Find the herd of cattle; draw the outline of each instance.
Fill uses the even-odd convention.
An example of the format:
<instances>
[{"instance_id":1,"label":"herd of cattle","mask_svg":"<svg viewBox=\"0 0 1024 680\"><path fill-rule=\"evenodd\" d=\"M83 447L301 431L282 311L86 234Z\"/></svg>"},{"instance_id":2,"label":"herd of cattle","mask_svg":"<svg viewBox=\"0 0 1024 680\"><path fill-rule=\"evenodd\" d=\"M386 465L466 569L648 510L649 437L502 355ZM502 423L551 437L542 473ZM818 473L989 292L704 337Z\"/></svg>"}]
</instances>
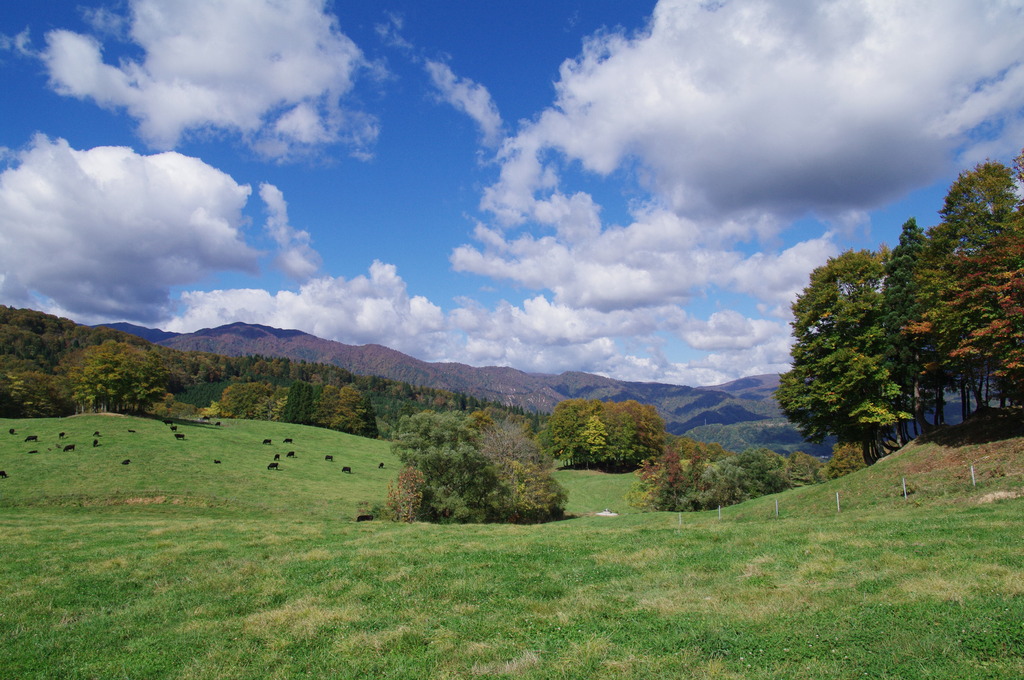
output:
<instances>
[{"instance_id":1,"label":"herd of cattle","mask_svg":"<svg viewBox=\"0 0 1024 680\"><path fill-rule=\"evenodd\" d=\"M46 450L58 450L64 452L72 452L76 450L76 444L72 443L66 444L61 443L67 438L67 433L62 431L57 434L58 443ZM185 434L177 432L177 425L172 420L162 420L164 424L169 426L169 430L173 433L175 440L181 441L186 439ZM268 470L281 470L279 463L281 457L280 453L275 453L272 461L267 466ZM92 448L100 447L102 435L98 430L92 434ZM25 443L39 443L39 435L27 435L24 439ZM352 466L342 466L342 473L352 474ZM298 458L295 450L286 453L285 458ZM0 469L0 479L7 479L10 475L5 471ZM325 461L334 463L334 456L330 454L325 454ZM373 517L361 514L356 521L365 521ZM272 439L267 438L262 440L262 445L273 445ZM293 438L286 438L282 440L284 444L294 444ZM131 464L131 459L125 459L120 463L126 467ZM13 428L9 428L9 435L16 436L18 432ZM30 454L39 453L39 449L33 449L26 452ZM380 462L377 469L385 469L385 464ZM213 464L222 464L222 460L214 459ZM132 429L127 429L128 433L133 434L137 432ZM214 426L221 426L221 422L217 421Z\"/></svg>"}]
</instances>

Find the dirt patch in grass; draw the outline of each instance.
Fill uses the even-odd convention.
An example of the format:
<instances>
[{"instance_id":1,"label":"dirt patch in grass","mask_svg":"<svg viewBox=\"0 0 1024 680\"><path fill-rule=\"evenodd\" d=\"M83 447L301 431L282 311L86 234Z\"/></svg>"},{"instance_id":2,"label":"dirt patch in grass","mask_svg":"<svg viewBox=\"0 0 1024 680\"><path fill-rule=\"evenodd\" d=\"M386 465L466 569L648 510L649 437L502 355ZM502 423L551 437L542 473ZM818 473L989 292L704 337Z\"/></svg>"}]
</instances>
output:
<instances>
[{"instance_id":1,"label":"dirt patch in grass","mask_svg":"<svg viewBox=\"0 0 1024 680\"><path fill-rule=\"evenodd\" d=\"M978 499L978 502L982 504L995 502L1001 500L1006 500L1018 498L1024 496L1024 490L1016 490L1012 491L997 491L986 494Z\"/></svg>"},{"instance_id":2,"label":"dirt patch in grass","mask_svg":"<svg viewBox=\"0 0 1024 680\"><path fill-rule=\"evenodd\" d=\"M140 497L126 498L121 501L112 501L111 504L117 504L122 503L128 505L137 505L160 504L165 503L167 499L166 496L157 496L153 497ZM174 502L181 502L179 501L171 501Z\"/></svg>"}]
</instances>

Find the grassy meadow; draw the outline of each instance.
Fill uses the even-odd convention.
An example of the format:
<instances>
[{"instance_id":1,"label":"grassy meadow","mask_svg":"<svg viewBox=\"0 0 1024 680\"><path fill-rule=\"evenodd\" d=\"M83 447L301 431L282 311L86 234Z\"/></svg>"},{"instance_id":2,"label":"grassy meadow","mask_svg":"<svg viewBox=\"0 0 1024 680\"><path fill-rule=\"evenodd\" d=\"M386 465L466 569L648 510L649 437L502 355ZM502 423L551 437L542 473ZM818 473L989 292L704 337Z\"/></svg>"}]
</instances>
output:
<instances>
[{"instance_id":1,"label":"grassy meadow","mask_svg":"<svg viewBox=\"0 0 1024 680\"><path fill-rule=\"evenodd\" d=\"M1019 439L956 447L937 443L910 447L873 467L828 484L798 489L713 512L588 515L544 526L444 526L351 521L361 502L378 502L397 467L385 443L283 424L224 421L224 425L178 425L187 438L177 442L159 421L91 416L50 421L0 421L0 522L0 678L889 678L1024 678L1024 453ZM577 515L607 507L623 512L628 477L560 471ZM79 436L74 454L47 450L58 431ZM40 434L40 454L27 454L22 434ZM266 463L280 451L282 471L266 471ZM102 446L91 448L93 430L100 430ZM277 442L291 435L294 448Z\"/></svg>"}]
</instances>

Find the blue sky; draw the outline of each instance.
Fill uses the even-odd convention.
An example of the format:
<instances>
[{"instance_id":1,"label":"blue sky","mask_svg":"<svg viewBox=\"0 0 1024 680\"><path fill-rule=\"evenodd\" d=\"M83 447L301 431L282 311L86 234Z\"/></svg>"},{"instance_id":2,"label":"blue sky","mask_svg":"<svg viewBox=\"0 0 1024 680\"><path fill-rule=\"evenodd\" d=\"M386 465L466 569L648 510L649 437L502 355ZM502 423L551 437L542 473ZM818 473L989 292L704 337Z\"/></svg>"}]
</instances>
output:
<instances>
[{"instance_id":1,"label":"blue sky","mask_svg":"<svg viewBox=\"0 0 1024 680\"><path fill-rule=\"evenodd\" d=\"M812 270L843 250L894 244L907 217L930 227L955 174L987 158L1010 162L1024 144L1024 2L737 0L719 2L576 0L378 2L234 0L76 0L4 6L0 26L0 303L57 313L83 323L126 321L182 332L238 321L298 329L350 344L380 343L426 360L512 366L529 371L583 370L625 379L700 385L788 368L789 306Z\"/></svg>"}]
</instances>

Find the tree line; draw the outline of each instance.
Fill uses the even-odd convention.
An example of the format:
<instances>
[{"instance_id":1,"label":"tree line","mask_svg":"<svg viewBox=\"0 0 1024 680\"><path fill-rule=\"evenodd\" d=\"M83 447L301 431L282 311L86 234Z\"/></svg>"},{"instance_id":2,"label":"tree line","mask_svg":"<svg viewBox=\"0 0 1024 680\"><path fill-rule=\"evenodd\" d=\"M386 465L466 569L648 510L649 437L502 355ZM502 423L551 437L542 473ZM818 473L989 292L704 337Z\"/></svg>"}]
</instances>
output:
<instances>
[{"instance_id":1,"label":"tree line","mask_svg":"<svg viewBox=\"0 0 1024 680\"><path fill-rule=\"evenodd\" d=\"M1024 151L1013 168L991 160L959 174L946 195L939 223L924 231L912 217L903 226L897 247L844 252L812 272L809 283L794 303L792 369L783 375L776 397L785 414L809 441L818 442L833 434L841 444L857 445L867 465L942 423L948 393L958 393L964 420L978 409L1018 404L1024 399L1024 206L1018 189L1024 181Z\"/></svg>"},{"instance_id":2,"label":"tree line","mask_svg":"<svg viewBox=\"0 0 1024 680\"><path fill-rule=\"evenodd\" d=\"M0 306L0 417L60 417L83 411L118 411L182 417L197 416L202 408L215 415L268 419L295 418L287 421L318 425L371 437L374 431L386 439L402 417L425 409L467 411L486 409L501 414L525 418L537 430L545 416L450 391L416 386L375 376L359 376L337 366L256 355L236 357L162 347L127 333L103 327L82 326L70 320L31 310ZM287 391L297 383L303 395L298 413L285 414Z\"/></svg>"},{"instance_id":3,"label":"tree line","mask_svg":"<svg viewBox=\"0 0 1024 680\"><path fill-rule=\"evenodd\" d=\"M685 511L709 509L841 476L864 466L858 454L851 460L849 447L837 446L832 460L827 464L799 450L786 457L768 449L755 447L736 454L717 444L668 435L654 407L633 401L617 402L577 399L561 401L536 436L521 420L496 421L486 413L422 413L402 418L392 448L405 466L390 487L386 504L377 512L396 521L474 522L540 522L563 516L565 495L551 474L556 465L613 472L634 471L636 478L626 501L644 510Z\"/></svg>"}]
</instances>

